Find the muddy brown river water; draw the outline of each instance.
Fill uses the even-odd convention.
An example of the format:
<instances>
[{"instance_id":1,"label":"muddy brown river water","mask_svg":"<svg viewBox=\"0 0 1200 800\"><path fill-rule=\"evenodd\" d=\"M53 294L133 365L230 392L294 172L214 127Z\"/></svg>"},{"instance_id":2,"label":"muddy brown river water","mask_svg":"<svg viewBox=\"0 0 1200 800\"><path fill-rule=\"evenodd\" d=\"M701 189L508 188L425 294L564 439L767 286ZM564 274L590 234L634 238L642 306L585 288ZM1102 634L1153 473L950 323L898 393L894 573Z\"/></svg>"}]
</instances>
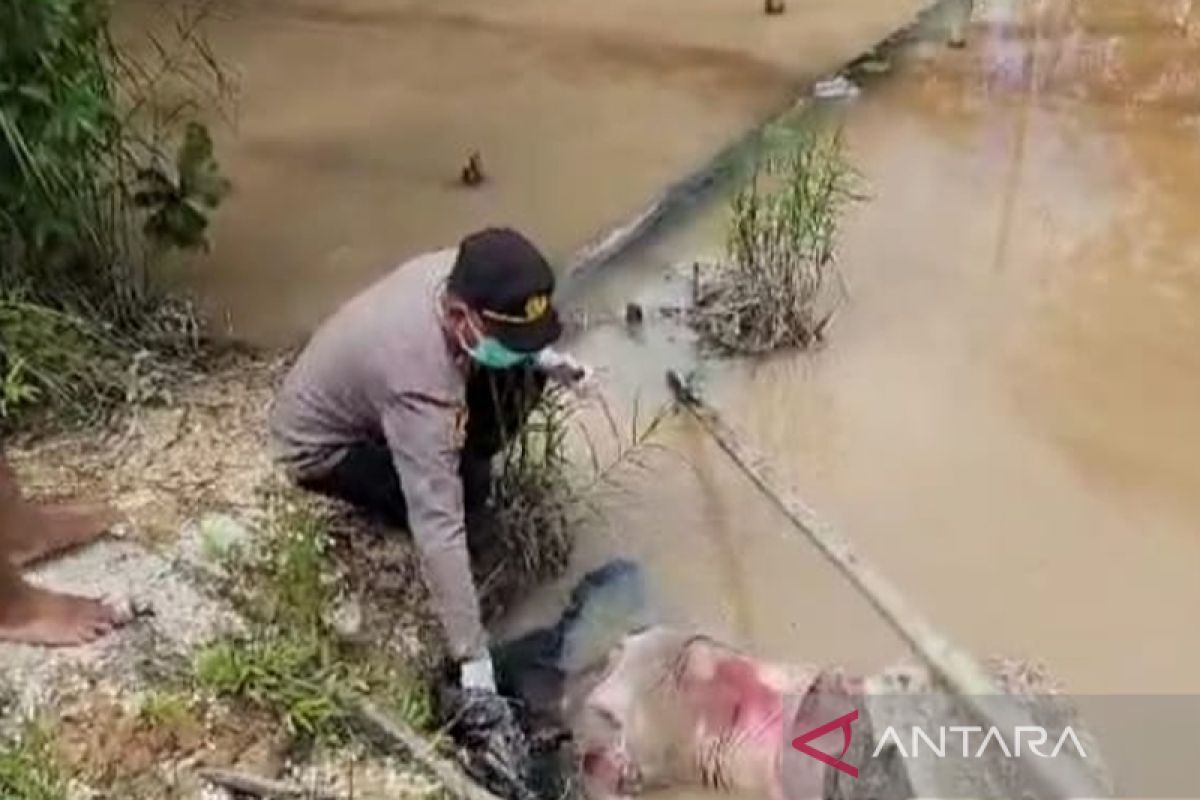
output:
<instances>
[{"instance_id":1,"label":"muddy brown river water","mask_svg":"<svg viewBox=\"0 0 1200 800\"><path fill-rule=\"evenodd\" d=\"M975 651L1040 658L1078 692L1200 692L1200 580L1200 233L1200 10L1187 0L993 0L978 3L966 49L918 41L857 100L826 104L818 115L842 125L872 197L848 218L841 259L853 293L822 351L755 363L705 365L706 392L823 515L840 526L949 634ZM233 317L236 332L267 343L291 338L397 257L498 217L524 225L560 255L643 201L784 99L794 86L864 47L911 13L916 3L791 2L781 28L736 14L731 2L608 4L522 0L485 12L468 3L354 3L268 3L231 6L218 43L239 53L245 90L239 140L229 165L243 189L222 217L216 250L194 282ZM668 613L776 657L874 668L903 654L902 647L831 569L772 512L697 429L672 421L662 438L669 451L606 503L605 518L581 542L578 570L618 552L636 555L647 567ZM672 296L664 267L720 251L725 201L717 196L612 264L585 295L592 311L618 313L628 299ZM575 344L585 357L605 367L615 400L662 401L662 372L695 361L686 334L657 322L635 337L616 327L595 328ZM451 186L460 157L477 146L497 180L476 194Z\"/></svg>"},{"instance_id":2,"label":"muddy brown river water","mask_svg":"<svg viewBox=\"0 0 1200 800\"><path fill-rule=\"evenodd\" d=\"M849 220L841 259L854 294L823 351L756 364L707 365L707 392L825 517L841 526L949 634L979 654L1004 653L1042 659L1077 692L1168 692L1200 689L1200 648L1195 633L1200 594L1194 577L1200 558L1200 247L1193 221L1200 201L1200 12L1186 2L981 2L967 50L930 43L911 45L893 73L856 100L821 110L844 129L873 196ZM657 460L653 475L610 504L604 531L588 542L593 559L614 551L637 554L649 566L673 613L781 658L830 660L869 670L893 658L902 647L698 431L680 423L666 437L674 456ZM719 252L725 207L717 200L628 256L591 289L596 312L618 312L626 299L671 297L663 265ZM614 383L649 406L662 397L661 370L693 363L686 336L658 325L635 337L616 329L595 330L580 345L586 356L609 367Z\"/></svg>"},{"instance_id":3,"label":"muddy brown river water","mask_svg":"<svg viewBox=\"0 0 1200 800\"><path fill-rule=\"evenodd\" d=\"M211 312L239 337L276 345L297 339L342 299L412 253L453 243L469 228L503 221L525 229L553 255L564 257L602 228L615 223L739 134L785 107L805 85L909 20L925 0L791 0L787 15L767 18L756 0L504 0L218 0L207 27L213 47L238 83L239 101L226 111L233 123L214 126L224 165L237 187L222 213L211 256L192 266L187 280L208 298ZM489 180L474 191L457 186L460 167L478 149ZM122 0L133 28L155 20L153 0Z\"/></svg>"}]
</instances>

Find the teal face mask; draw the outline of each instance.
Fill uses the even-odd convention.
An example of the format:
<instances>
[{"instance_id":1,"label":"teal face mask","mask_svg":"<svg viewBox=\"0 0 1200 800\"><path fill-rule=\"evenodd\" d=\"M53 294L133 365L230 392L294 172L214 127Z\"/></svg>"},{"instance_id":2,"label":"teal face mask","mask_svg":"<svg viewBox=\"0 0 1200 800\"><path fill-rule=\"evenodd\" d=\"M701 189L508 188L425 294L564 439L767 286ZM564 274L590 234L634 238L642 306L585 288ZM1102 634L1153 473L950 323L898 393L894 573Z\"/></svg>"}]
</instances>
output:
<instances>
[{"instance_id":1,"label":"teal face mask","mask_svg":"<svg viewBox=\"0 0 1200 800\"><path fill-rule=\"evenodd\" d=\"M494 369L507 369L527 362L531 359L531 354L514 351L507 347L494 337L487 336L481 338L475 348L467 348L467 352L473 360L482 366Z\"/></svg>"},{"instance_id":2,"label":"teal face mask","mask_svg":"<svg viewBox=\"0 0 1200 800\"><path fill-rule=\"evenodd\" d=\"M476 363L484 367L494 369L507 369L530 361L533 354L517 352L509 348L494 337L484 335L472 323L468 323L474 333L478 343L473 347L468 346L462 341L463 348Z\"/></svg>"}]
</instances>

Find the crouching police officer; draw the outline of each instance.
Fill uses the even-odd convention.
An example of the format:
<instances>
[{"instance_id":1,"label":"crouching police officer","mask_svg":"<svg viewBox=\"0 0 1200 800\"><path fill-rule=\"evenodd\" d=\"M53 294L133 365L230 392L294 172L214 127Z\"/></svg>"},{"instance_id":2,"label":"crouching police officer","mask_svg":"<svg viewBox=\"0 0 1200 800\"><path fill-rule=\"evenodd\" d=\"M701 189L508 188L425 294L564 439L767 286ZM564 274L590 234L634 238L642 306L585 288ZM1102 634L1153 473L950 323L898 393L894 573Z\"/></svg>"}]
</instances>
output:
<instances>
[{"instance_id":1,"label":"crouching police officer","mask_svg":"<svg viewBox=\"0 0 1200 800\"><path fill-rule=\"evenodd\" d=\"M423 571L464 692L492 709L480 717L511 727L511 717L498 697L467 546L467 519L487 501L492 457L522 421L549 377L569 384L586 378L588 372L572 359L548 349L563 330L551 300L556 280L544 257L527 239L511 229L487 229L466 237L457 247L422 255L402 265L344 305L318 329L287 376L272 410L270 426L274 454L299 485L349 502L395 526L409 528L420 554Z\"/></svg>"}]
</instances>

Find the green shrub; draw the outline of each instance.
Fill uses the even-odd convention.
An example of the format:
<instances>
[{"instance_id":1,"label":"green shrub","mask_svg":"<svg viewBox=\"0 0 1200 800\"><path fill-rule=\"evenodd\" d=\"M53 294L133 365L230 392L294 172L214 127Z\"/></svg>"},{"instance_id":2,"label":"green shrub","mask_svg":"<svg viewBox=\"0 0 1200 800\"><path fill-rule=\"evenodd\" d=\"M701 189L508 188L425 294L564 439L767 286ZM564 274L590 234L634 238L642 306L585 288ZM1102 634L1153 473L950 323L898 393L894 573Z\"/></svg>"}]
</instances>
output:
<instances>
[{"instance_id":1,"label":"green shrub","mask_svg":"<svg viewBox=\"0 0 1200 800\"><path fill-rule=\"evenodd\" d=\"M34 405L88 412L121 399L126 369L140 350L190 342L194 324L161 312L165 301L150 274L168 249L204 247L210 215L230 187L218 174L207 130L190 116L190 99L164 108L157 93L171 77L183 77L200 86L202 70L222 82L200 34L196 11L183 11L173 41L154 41L152 62L134 60L116 47L109 32L110 6L105 0L0 0L0 378L0 425L11 424ZM198 51L202 57L190 60L174 56L175 49Z\"/></svg>"}]
</instances>

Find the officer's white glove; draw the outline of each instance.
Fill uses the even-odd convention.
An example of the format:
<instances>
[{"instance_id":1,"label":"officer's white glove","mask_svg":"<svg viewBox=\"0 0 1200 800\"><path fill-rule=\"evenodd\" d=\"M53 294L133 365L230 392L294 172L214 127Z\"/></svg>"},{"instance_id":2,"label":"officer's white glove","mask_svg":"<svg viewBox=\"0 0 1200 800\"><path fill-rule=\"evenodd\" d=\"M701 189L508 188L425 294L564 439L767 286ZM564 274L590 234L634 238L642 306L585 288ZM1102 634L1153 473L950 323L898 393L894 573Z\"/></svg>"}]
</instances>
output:
<instances>
[{"instance_id":1,"label":"officer's white glove","mask_svg":"<svg viewBox=\"0 0 1200 800\"><path fill-rule=\"evenodd\" d=\"M596 392L595 370L569 355L548 347L539 352L535 360L536 366L549 377L572 390L581 396L589 396Z\"/></svg>"},{"instance_id":2,"label":"officer's white glove","mask_svg":"<svg viewBox=\"0 0 1200 800\"><path fill-rule=\"evenodd\" d=\"M490 654L486 653L473 659L462 663L460 669L460 686L465 690L480 690L493 693L497 692L492 660Z\"/></svg>"}]
</instances>

